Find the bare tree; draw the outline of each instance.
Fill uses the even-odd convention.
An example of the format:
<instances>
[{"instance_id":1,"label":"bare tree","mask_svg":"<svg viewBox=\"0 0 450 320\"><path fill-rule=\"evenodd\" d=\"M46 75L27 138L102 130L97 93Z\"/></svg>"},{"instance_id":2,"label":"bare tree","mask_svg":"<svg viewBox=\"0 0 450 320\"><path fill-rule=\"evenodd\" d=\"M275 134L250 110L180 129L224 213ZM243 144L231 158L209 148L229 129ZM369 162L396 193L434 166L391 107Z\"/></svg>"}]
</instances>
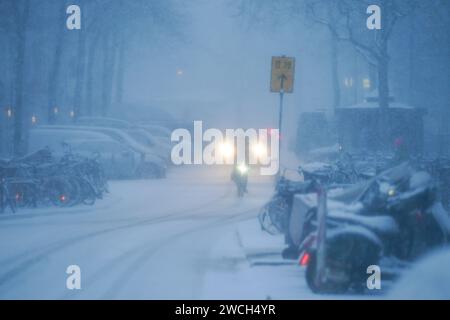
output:
<instances>
[{"instance_id":1,"label":"bare tree","mask_svg":"<svg viewBox=\"0 0 450 320\"><path fill-rule=\"evenodd\" d=\"M348 0L305 0L309 11L317 22L327 27L333 35L335 39L349 43L365 58L367 62L376 68L377 72L379 105L381 109L388 108L390 92L389 87L389 42L394 29L399 20L409 15L419 7L419 1L385 0L371 1L365 0L360 1ZM368 16L366 11L368 6L376 3L381 8L382 25L380 30L369 30L365 27ZM323 6L333 6L335 14L333 15L333 19L323 13L324 11Z\"/></svg>"},{"instance_id":2,"label":"bare tree","mask_svg":"<svg viewBox=\"0 0 450 320\"><path fill-rule=\"evenodd\" d=\"M83 27L79 30L77 30L78 34L77 53L77 62L76 77L76 81L73 98L73 106L74 116L78 117L81 113L81 109L83 102L83 88L84 90L83 82L85 77L86 65L86 40L87 36L86 31ZM83 0L79 0L78 4L83 8L87 3Z\"/></svg>"},{"instance_id":3,"label":"bare tree","mask_svg":"<svg viewBox=\"0 0 450 320\"><path fill-rule=\"evenodd\" d=\"M13 107L14 122L13 137L13 152L15 156L22 155L26 149L26 125L24 122L24 107L23 103L25 68L25 58L27 35L27 29L30 7L30 1L28 0L16 1L10 2L12 15L11 28L13 32L11 34L13 43L15 43L16 48L16 52L14 64L14 69L15 77L14 84L15 99Z\"/></svg>"},{"instance_id":4,"label":"bare tree","mask_svg":"<svg viewBox=\"0 0 450 320\"><path fill-rule=\"evenodd\" d=\"M274 1L266 0L237 0L237 15L247 21L249 25L256 25L266 23L277 25L283 17L292 20L302 21L303 25L311 28L311 22L326 26L330 33L330 72L333 91L333 110L341 105L341 93L339 79L339 69L338 65L339 55L339 40L334 31L340 17L336 13L336 7L338 2L334 0L278 0ZM318 6L324 16L320 18L316 12ZM324 21L328 22L325 25Z\"/></svg>"},{"instance_id":5,"label":"bare tree","mask_svg":"<svg viewBox=\"0 0 450 320\"><path fill-rule=\"evenodd\" d=\"M58 99L60 98L61 78L61 67L63 59L64 45L65 20L66 18L66 5L65 1L60 1L57 7L57 18L55 28L55 43L54 54L50 71L48 82L48 94L47 117L47 121L51 124L55 122L55 114L54 110L58 105Z\"/></svg>"},{"instance_id":6,"label":"bare tree","mask_svg":"<svg viewBox=\"0 0 450 320\"><path fill-rule=\"evenodd\" d=\"M95 0L88 3L91 14L85 22L88 33L85 40L87 49L86 54L87 63L86 80L86 96L84 100L86 114L91 115L106 115L113 101L120 104L123 100L124 81L127 59L127 54L134 41L149 41L160 34L168 37L177 35L181 28L182 19L178 11L179 5L178 0L155 1L137 0L129 2L121 0ZM99 92L100 102L95 103L95 91ZM100 84L100 90L94 90L96 84ZM94 104L99 104L100 108L93 108ZM139 38L141 34L147 37ZM101 77L95 78L97 73ZM82 99L76 95L75 99Z\"/></svg>"}]
</instances>

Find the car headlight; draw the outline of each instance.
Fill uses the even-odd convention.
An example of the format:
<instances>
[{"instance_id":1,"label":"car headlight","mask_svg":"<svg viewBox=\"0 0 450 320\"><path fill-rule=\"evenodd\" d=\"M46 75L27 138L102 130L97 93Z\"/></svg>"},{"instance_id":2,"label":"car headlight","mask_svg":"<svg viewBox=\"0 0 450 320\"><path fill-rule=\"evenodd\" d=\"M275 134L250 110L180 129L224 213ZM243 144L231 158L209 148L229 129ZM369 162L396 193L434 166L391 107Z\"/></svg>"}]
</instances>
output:
<instances>
[{"instance_id":1,"label":"car headlight","mask_svg":"<svg viewBox=\"0 0 450 320\"><path fill-rule=\"evenodd\" d=\"M259 143L257 144L256 144L252 147L252 151L254 155L257 159L259 159L263 158L267 156L267 148L263 144Z\"/></svg>"},{"instance_id":2,"label":"car headlight","mask_svg":"<svg viewBox=\"0 0 450 320\"><path fill-rule=\"evenodd\" d=\"M221 156L225 159L229 159L233 157L234 155L234 149L232 144L227 142L224 142L219 145L218 150Z\"/></svg>"}]
</instances>

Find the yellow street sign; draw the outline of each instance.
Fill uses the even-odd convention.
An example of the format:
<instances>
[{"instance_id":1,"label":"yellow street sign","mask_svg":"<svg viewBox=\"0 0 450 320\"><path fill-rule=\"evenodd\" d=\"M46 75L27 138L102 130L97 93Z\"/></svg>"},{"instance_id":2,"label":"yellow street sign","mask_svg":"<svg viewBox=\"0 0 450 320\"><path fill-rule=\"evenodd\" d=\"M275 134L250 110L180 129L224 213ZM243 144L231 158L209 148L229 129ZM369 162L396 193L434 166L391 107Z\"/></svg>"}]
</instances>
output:
<instances>
[{"instance_id":1,"label":"yellow street sign","mask_svg":"<svg viewBox=\"0 0 450 320\"><path fill-rule=\"evenodd\" d=\"M271 82L271 87L270 85L271 92L281 92L282 89L286 93L292 93L293 91L294 78L295 68L295 58L291 57L272 57Z\"/></svg>"}]
</instances>

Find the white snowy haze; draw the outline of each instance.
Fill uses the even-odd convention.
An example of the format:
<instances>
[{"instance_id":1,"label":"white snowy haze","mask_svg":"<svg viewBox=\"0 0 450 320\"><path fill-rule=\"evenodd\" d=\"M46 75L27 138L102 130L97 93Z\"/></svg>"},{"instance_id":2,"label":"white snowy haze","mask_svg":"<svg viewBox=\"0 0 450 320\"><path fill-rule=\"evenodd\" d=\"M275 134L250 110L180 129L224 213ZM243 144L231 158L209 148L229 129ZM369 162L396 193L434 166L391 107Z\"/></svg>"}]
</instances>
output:
<instances>
[{"instance_id":1,"label":"white snowy haze","mask_svg":"<svg viewBox=\"0 0 450 320\"><path fill-rule=\"evenodd\" d=\"M135 104L149 104L163 108L182 120L203 120L208 127L231 128L260 128L277 127L279 96L269 91L271 57L277 55L294 56L296 60L295 88L293 93L285 96L284 130L289 139L296 131L296 121L301 111L316 109L325 109L331 105L331 80L329 74L329 49L327 43L327 33L321 28L305 29L303 21L289 22L282 12L278 16L259 22L248 17L239 15L238 1L222 0L209 1L203 0L190 1L183 10L189 17L189 21L185 24L180 37L168 40L144 41L133 45L126 76L126 101Z\"/></svg>"},{"instance_id":2,"label":"white snowy haze","mask_svg":"<svg viewBox=\"0 0 450 320\"><path fill-rule=\"evenodd\" d=\"M388 22L396 22L388 32L368 28L366 0L0 0L0 299L309 299L450 298L450 278L439 274L450 268L450 143L450 28L450 0L372 0L382 6ZM281 136L277 135L280 95L270 92L272 56L295 57L294 91L285 94ZM276 129L247 135L248 140L222 138L218 130L237 129ZM79 6L81 28L68 28L77 15L67 8ZM421 261L419 255L446 244L446 250ZM382 289L372 287L366 278L382 281ZM383 270L369 276L365 265ZM214 128L201 137L196 121L202 121L203 133ZM325 270L330 277L315 277ZM399 163L411 159L411 165Z\"/></svg>"}]
</instances>

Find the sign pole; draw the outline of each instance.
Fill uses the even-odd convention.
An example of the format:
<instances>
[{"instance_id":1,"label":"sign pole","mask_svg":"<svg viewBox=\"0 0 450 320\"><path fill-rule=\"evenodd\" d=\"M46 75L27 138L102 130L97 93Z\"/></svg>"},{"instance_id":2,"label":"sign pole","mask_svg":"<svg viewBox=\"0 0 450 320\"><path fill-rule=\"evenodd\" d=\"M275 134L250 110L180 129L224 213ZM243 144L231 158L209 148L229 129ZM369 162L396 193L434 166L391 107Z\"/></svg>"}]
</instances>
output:
<instances>
[{"instance_id":1,"label":"sign pole","mask_svg":"<svg viewBox=\"0 0 450 320\"><path fill-rule=\"evenodd\" d=\"M278 176L279 178L281 175L281 163L282 143L282 130L283 110L284 90L284 81L286 77L282 74L280 77L280 92L279 98L280 96L279 103L279 121L278 125L279 133L279 160L278 158L279 163Z\"/></svg>"},{"instance_id":2,"label":"sign pole","mask_svg":"<svg viewBox=\"0 0 450 320\"><path fill-rule=\"evenodd\" d=\"M281 139L282 123L283 111L283 107L284 91L282 90L280 91L279 108L279 121L278 128L279 126L280 144L280 149L281 147Z\"/></svg>"},{"instance_id":3,"label":"sign pole","mask_svg":"<svg viewBox=\"0 0 450 320\"><path fill-rule=\"evenodd\" d=\"M317 216L318 224L317 237L316 274L316 278L314 279L316 286L320 286L324 280L325 275L326 261L326 231L327 209L327 192L325 187L320 183L317 194L317 202L318 200L317 209Z\"/></svg>"},{"instance_id":4,"label":"sign pole","mask_svg":"<svg viewBox=\"0 0 450 320\"><path fill-rule=\"evenodd\" d=\"M276 177L278 181L281 175L281 161L282 145L284 144L281 140L283 139L282 134L283 111L284 93L292 93L293 91L295 68L295 58L291 57L287 57L283 55L277 57L273 56L272 59L271 75L270 84L270 91L279 93L279 108L278 131L278 159L279 168Z\"/></svg>"}]
</instances>

